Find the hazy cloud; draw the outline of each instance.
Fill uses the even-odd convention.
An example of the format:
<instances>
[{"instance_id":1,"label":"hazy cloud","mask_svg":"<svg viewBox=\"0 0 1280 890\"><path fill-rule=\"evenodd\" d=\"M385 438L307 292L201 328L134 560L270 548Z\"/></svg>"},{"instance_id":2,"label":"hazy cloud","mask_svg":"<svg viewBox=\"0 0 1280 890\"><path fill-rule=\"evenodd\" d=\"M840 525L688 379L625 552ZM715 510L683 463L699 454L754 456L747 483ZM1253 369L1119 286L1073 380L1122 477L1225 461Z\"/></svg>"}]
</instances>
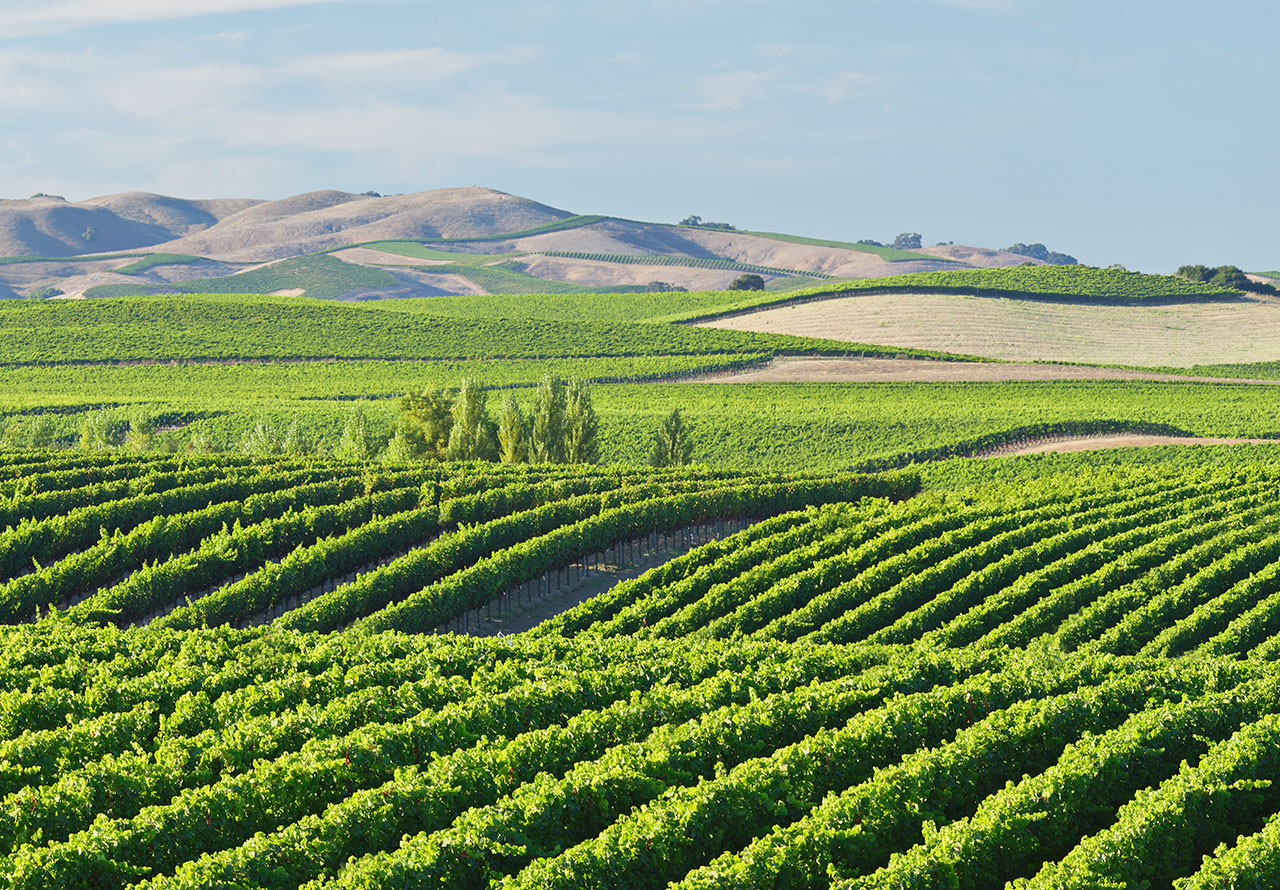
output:
<instances>
[{"instance_id":1,"label":"hazy cloud","mask_svg":"<svg viewBox=\"0 0 1280 890\"><path fill-rule=\"evenodd\" d=\"M750 102L768 95L771 83L777 79L775 75L755 70L741 69L716 73L699 77L695 80L694 91L696 98L683 106L694 110L731 111L740 109Z\"/></svg>"},{"instance_id":2,"label":"hazy cloud","mask_svg":"<svg viewBox=\"0 0 1280 890\"><path fill-rule=\"evenodd\" d=\"M181 19L210 14L222 14L344 2L350 0L15 0L11 0L0 7L0 39L63 32L96 25Z\"/></svg>"}]
</instances>

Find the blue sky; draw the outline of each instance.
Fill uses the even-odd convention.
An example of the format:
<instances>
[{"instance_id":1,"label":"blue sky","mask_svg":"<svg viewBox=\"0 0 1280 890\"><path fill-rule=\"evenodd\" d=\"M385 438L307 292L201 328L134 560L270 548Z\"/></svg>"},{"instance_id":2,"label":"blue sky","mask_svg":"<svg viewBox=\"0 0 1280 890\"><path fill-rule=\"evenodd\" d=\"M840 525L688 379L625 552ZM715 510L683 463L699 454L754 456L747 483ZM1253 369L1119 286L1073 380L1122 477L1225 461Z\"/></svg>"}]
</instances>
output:
<instances>
[{"instance_id":1,"label":"blue sky","mask_svg":"<svg viewBox=\"0 0 1280 890\"><path fill-rule=\"evenodd\" d=\"M402 192L456 185L486 185L572 210L672 222L692 213L744 227L850 239L919 231L925 239L999 247L1036 240L1088 262L1167 272L1184 262L1233 263L1249 269L1280 268L1278 142L1280 134L1280 3L1102 2L624 2L192 0L0 0L0 197L24 197L40 190L76 199L135 189L192 197L241 196L273 198L321 188Z\"/></svg>"}]
</instances>

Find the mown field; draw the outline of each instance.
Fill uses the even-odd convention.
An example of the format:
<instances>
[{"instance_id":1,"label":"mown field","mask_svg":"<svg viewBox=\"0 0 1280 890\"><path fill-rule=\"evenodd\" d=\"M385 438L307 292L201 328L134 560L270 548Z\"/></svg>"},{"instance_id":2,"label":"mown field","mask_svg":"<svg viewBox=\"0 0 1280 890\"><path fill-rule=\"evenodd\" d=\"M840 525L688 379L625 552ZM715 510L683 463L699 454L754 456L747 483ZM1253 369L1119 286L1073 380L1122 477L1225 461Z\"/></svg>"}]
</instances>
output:
<instances>
[{"instance_id":1,"label":"mown field","mask_svg":"<svg viewBox=\"0 0 1280 890\"><path fill-rule=\"evenodd\" d=\"M923 887L1274 886L1280 866L1280 797L1271 784L1280 756L1280 592L1277 464L1248 458L1108 468L1092 456L1046 468L1029 461L1006 463L1017 479L973 485L963 470L922 482L912 474L791 477L706 471L444 465L378 469L321 462L257 464L242 458L117 457L10 452L0 466L9 528L0 538L4 702L0 887ZM623 580L520 635L479 638L485 627L622 568Z\"/></svg>"}]
</instances>

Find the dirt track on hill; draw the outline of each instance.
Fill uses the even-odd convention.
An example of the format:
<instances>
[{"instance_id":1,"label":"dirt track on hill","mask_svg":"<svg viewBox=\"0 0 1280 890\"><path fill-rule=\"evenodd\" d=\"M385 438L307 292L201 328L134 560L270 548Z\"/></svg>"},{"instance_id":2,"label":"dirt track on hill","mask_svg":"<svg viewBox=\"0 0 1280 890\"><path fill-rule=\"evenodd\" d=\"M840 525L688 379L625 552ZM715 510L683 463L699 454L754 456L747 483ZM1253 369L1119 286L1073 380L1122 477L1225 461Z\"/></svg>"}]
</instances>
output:
<instances>
[{"instance_id":1,"label":"dirt track on hill","mask_svg":"<svg viewBox=\"0 0 1280 890\"><path fill-rule=\"evenodd\" d=\"M1108 436L1084 437L1034 443L1018 449L988 453L983 457L998 457L1050 453L1066 453L1127 447L1145 447L1174 444L1181 445L1230 445L1253 444L1280 444L1280 440L1270 439L1181 437L1153 435L1123 434Z\"/></svg>"},{"instance_id":2,"label":"dirt track on hill","mask_svg":"<svg viewBox=\"0 0 1280 890\"><path fill-rule=\"evenodd\" d=\"M680 382L762 383L771 382L952 382L965 383L1073 380L1126 380L1193 383L1243 383L1261 385L1278 385L1280 380L1191 376L1118 368L1028 363L957 362L902 359L779 357L762 367L728 374L711 374L685 378Z\"/></svg>"}]
</instances>

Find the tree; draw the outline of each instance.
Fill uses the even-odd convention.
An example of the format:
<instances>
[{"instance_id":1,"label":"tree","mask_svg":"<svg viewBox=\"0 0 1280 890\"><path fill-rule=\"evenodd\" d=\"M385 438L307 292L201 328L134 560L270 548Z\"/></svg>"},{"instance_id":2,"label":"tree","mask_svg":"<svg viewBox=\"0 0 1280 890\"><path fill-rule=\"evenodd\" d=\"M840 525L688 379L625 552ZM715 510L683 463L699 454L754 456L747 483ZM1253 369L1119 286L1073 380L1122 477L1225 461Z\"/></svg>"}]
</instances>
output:
<instances>
[{"instance_id":1,"label":"tree","mask_svg":"<svg viewBox=\"0 0 1280 890\"><path fill-rule=\"evenodd\" d=\"M121 444L123 438L121 424L113 420L103 411L95 411L87 414L80 424L80 447L94 451L105 450L117 447Z\"/></svg>"},{"instance_id":2,"label":"tree","mask_svg":"<svg viewBox=\"0 0 1280 890\"><path fill-rule=\"evenodd\" d=\"M497 456L497 443L493 421L488 417L486 408L487 394L477 381L471 378L465 378L452 406L452 426L447 447L447 457L452 460L495 460Z\"/></svg>"},{"instance_id":3,"label":"tree","mask_svg":"<svg viewBox=\"0 0 1280 890\"><path fill-rule=\"evenodd\" d=\"M377 452L377 446L365 412L360 406L354 406L348 415L339 444L333 454L337 460L362 462L371 460Z\"/></svg>"},{"instance_id":4,"label":"tree","mask_svg":"<svg viewBox=\"0 0 1280 890\"><path fill-rule=\"evenodd\" d=\"M314 443L302 428L296 418L294 418L285 434L281 443L281 449L283 453L293 456L302 456L312 454L315 449Z\"/></svg>"},{"instance_id":5,"label":"tree","mask_svg":"<svg viewBox=\"0 0 1280 890\"><path fill-rule=\"evenodd\" d=\"M1006 252L1033 258L1052 265L1075 265L1079 262L1075 257L1054 251L1050 251L1043 243L1036 243L1030 244L1016 243L1006 248Z\"/></svg>"},{"instance_id":6,"label":"tree","mask_svg":"<svg viewBox=\"0 0 1280 890\"><path fill-rule=\"evenodd\" d=\"M733 290L763 291L765 286L764 280L760 275L752 273L746 273L737 278L729 284L728 289Z\"/></svg>"},{"instance_id":7,"label":"tree","mask_svg":"<svg viewBox=\"0 0 1280 890\"><path fill-rule=\"evenodd\" d=\"M599 461L598 422L586 383L578 380L571 380L568 385L566 395L566 408L564 426L563 458L566 463L583 464L593 464Z\"/></svg>"},{"instance_id":8,"label":"tree","mask_svg":"<svg viewBox=\"0 0 1280 890\"><path fill-rule=\"evenodd\" d=\"M680 221L679 225L693 227L697 227L702 225L702 217L695 215L691 215Z\"/></svg>"},{"instance_id":9,"label":"tree","mask_svg":"<svg viewBox=\"0 0 1280 890\"><path fill-rule=\"evenodd\" d=\"M250 455L260 457L268 457L280 454L282 450L282 445L277 428L266 416L260 414L241 440L240 451Z\"/></svg>"},{"instance_id":10,"label":"tree","mask_svg":"<svg viewBox=\"0 0 1280 890\"><path fill-rule=\"evenodd\" d=\"M529 461L535 463L558 463L564 460L563 448L564 422L567 405L566 387L563 381L547 374L537 388L532 409L532 425L528 448Z\"/></svg>"},{"instance_id":11,"label":"tree","mask_svg":"<svg viewBox=\"0 0 1280 890\"><path fill-rule=\"evenodd\" d=\"M87 243L91 243L97 240L97 230L92 226L88 226L81 235L82 239Z\"/></svg>"},{"instance_id":12,"label":"tree","mask_svg":"<svg viewBox=\"0 0 1280 890\"><path fill-rule=\"evenodd\" d=\"M678 409L674 409L662 422L655 434L651 458L651 464L659 467L688 465L692 455L693 447L689 429L683 422Z\"/></svg>"},{"instance_id":13,"label":"tree","mask_svg":"<svg viewBox=\"0 0 1280 890\"><path fill-rule=\"evenodd\" d=\"M400 399L401 414L400 428L414 456L422 455L434 459L443 459L449 440L453 422L452 399L446 392L432 385L419 394L407 394Z\"/></svg>"},{"instance_id":14,"label":"tree","mask_svg":"<svg viewBox=\"0 0 1280 890\"><path fill-rule=\"evenodd\" d=\"M125 444L130 450L139 451L146 451L150 449L153 443L156 432L156 423L144 406L135 406L130 412L128 424L128 431L125 437Z\"/></svg>"},{"instance_id":15,"label":"tree","mask_svg":"<svg viewBox=\"0 0 1280 890\"><path fill-rule=\"evenodd\" d=\"M397 424L395 432L380 457L383 463L398 464L410 463L420 456L414 449L405 432L403 418Z\"/></svg>"},{"instance_id":16,"label":"tree","mask_svg":"<svg viewBox=\"0 0 1280 890\"><path fill-rule=\"evenodd\" d=\"M914 250L922 248L922 234L906 232L896 236L891 246L895 249L904 250Z\"/></svg>"},{"instance_id":17,"label":"tree","mask_svg":"<svg viewBox=\"0 0 1280 890\"><path fill-rule=\"evenodd\" d=\"M40 449L52 448L54 441L54 423L48 415L43 413L35 416L31 421L27 430L27 443L31 448Z\"/></svg>"},{"instance_id":18,"label":"tree","mask_svg":"<svg viewBox=\"0 0 1280 890\"><path fill-rule=\"evenodd\" d=\"M524 462L528 455L528 439L527 422L513 393L508 391L504 396L500 407L497 432L499 459L506 464L515 464Z\"/></svg>"}]
</instances>

